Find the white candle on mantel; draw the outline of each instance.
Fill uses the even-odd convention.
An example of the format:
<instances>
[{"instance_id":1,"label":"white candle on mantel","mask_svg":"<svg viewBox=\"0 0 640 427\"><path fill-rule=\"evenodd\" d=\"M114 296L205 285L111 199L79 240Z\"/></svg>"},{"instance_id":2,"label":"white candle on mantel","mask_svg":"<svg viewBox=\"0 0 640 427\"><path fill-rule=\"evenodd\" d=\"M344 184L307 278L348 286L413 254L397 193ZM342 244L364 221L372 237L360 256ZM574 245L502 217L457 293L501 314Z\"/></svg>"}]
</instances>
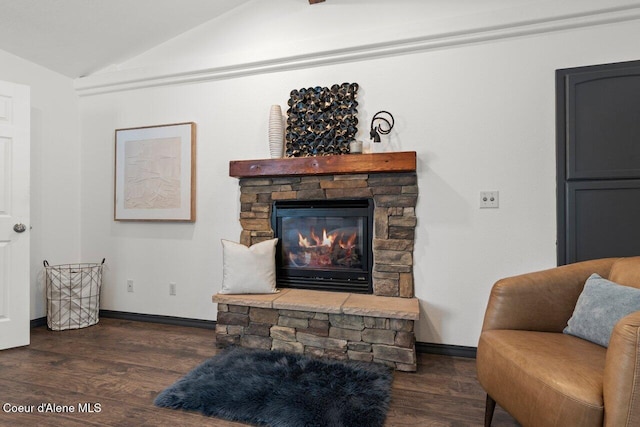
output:
<instances>
[{"instance_id":1,"label":"white candle on mantel","mask_svg":"<svg viewBox=\"0 0 640 427\"><path fill-rule=\"evenodd\" d=\"M363 142L358 140L355 140L350 142L350 153L355 154L359 154L363 152Z\"/></svg>"}]
</instances>

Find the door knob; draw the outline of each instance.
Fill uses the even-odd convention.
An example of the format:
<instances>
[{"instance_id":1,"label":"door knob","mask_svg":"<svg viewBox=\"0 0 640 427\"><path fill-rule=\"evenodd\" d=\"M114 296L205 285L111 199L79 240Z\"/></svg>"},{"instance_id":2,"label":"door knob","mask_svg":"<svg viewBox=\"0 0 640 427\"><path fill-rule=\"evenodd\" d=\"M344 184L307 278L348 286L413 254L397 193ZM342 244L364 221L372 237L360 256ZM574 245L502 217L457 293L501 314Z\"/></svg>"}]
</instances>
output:
<instances>
[{"instance_id":1,"label":"door knob","mask_svg":"<svg viewBox=\"0 0 640 427\"><path fill-rule=\"evenodd\" d=\"M21 233L25 231L26 230L26 226L24 224L20 223L14 225L13 230L18 233Z\"/></svg>"}]
</instances>

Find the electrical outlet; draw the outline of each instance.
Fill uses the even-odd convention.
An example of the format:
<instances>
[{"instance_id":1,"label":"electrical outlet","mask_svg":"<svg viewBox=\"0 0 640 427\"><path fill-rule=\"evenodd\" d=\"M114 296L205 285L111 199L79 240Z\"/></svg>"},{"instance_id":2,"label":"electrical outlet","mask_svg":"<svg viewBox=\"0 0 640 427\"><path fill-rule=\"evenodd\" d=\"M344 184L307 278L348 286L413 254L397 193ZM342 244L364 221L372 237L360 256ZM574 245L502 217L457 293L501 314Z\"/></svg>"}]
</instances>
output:
<instances>
[{"instance_id":1,"label":"electrical outlet","mask_svg":"<svg viewBox=\"0 0 640 427\"><path fill-rule=\"evenodd\" d=\"M134 293L134 287L133 289L134 284L133 280L129 279L127 281L127 291L132 293L133 291Z\"/></svg>"},{"instance_id":2,"label":"electrical outlet","mask_svg":"<svg viewBox=\"0 0 640 427\"><path fill-rule=\"evenodd\" d=\"M499 191L480 191L480 208L499 208Z\"/></svg>"},{"instance_id":3,"label":"electrical outlet","mask_svg":"<svg viewBox=\"0 0 640 427\"><path fill-rule=\"evenodd\" d=\"M169 295L174 296L176 295L176 283L174 282L170 282L169 285Z\"/></svg>"}]
</instances>

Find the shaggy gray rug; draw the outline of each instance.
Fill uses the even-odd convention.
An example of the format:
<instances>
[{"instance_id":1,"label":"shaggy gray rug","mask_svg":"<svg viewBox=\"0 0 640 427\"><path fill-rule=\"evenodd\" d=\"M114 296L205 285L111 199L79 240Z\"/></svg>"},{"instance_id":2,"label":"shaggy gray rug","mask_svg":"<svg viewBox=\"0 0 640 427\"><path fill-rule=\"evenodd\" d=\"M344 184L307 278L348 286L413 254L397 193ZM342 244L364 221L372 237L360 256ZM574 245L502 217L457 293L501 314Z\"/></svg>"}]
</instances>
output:
<instances>
[{"instance_id":1,"label":"shaggy gray rug","mask_svg":"<svg viewBox=\"0 0 640 427\"><path fill-rule=\"evenodd\" d=\"M383 426L390 399L390 392L393 376L390 369L380 364L360 362L344 362L310 358L305 356L274 351L252 350L241 348L231 348L206 361L158 395L154 402L157 406L178 409L198 411L206 415L229 420L274 427L310 427L314 426L347 427L370 427Z\"/></svg>"}]
</instances>

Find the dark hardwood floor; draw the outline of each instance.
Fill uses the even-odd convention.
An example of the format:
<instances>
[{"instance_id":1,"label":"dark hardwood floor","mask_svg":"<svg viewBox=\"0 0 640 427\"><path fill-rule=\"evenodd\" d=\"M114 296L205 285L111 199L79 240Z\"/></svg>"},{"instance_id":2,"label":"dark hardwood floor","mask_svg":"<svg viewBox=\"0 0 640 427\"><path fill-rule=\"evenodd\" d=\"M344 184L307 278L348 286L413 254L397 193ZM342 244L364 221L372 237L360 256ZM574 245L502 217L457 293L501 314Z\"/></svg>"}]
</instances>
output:
<instances>
[{"instance_id":1,"label":"dark hardwood floor","mask_svg":"<svg viewBox=\"0 0 640 427\"><path fill-rule=\"evenodd\" d=\"M159 392L216 352L213 330L155 324L103 318L98 325L78 330L53 332L41 327L32 329L31 346L0 351L0 426L241 426L242 424L205 417L198 414L154 407L152 401ZM386 426L479 426L483 424L484 394L475 377L475 361L470 359L420 354L417 373L395 373L391 401ZM497 407L493 426L519 426L507 413ZM38 413L38 405L43 403L57 404L64 409L74 408L74 413ZM25 407L34 406L34 413L6 412L6 404ZM79 413L79 404L85 411Z\"/></svg>"}]
</instances>

